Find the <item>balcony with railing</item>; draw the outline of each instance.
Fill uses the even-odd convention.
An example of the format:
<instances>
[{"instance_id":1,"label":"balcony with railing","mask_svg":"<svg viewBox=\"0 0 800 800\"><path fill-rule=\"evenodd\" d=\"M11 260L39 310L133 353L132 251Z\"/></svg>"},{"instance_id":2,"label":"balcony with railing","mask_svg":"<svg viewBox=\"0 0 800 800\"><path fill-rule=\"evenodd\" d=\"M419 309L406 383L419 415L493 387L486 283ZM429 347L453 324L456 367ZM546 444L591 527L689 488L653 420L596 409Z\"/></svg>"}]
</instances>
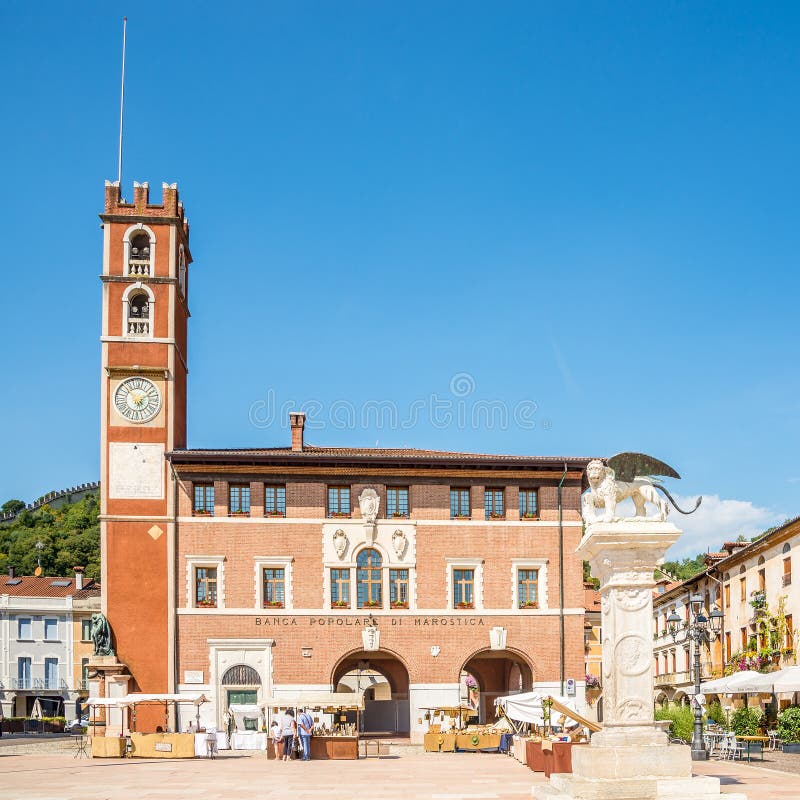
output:
<instances>
[{"instance_id":1,"label":"balcony with railing","mask_svg":"<svg viewBox=\"0 0 800 800\"><path fill-rule=\"evenodd\" d=\"M655 686L657 687L689 685L692 681L691 673L688 671L666 672L655 677Z\"/></svg>"},{"instance_id":2,"label":"balcony with railing","mask_svg":"<svg viewBox=\"0 0 800 800\"><path fill-rule=\"evenodd\" d=\"M88 689L88 681L77 681L74 685L64 679L31 677L11 677L9 678L0 679L0 690L23 691L55 691L59 692Z\"/></svg>"}]
</instances>

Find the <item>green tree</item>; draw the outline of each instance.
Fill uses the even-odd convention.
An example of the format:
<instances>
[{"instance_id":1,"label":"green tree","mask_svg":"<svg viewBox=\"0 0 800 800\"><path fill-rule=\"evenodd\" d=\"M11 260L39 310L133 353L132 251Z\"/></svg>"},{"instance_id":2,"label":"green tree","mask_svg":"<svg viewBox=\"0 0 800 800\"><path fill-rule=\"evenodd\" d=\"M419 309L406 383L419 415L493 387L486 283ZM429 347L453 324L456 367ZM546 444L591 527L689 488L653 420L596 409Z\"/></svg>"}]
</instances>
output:
<instances>
[{"instance_id":1,"label":"green tree","mask_svg":"<svg viewBox=\"0 0 800 800\"><path fill-rule=\"evenodd\" d=\"M32 575L40 558L44 575L61 576L70 576L74 566L85 566L87 578L100 579L100 558L99 503L96 495L90 494L77 502L66 504L57 509L45 505L34 511L22 510L14 520L0 525L0 570L5 571L13 565L19 574ZM8 501L4 507L19 501ZM39 541L42 545L41 550L36 546Z\"/></svg>"}]
</instances>

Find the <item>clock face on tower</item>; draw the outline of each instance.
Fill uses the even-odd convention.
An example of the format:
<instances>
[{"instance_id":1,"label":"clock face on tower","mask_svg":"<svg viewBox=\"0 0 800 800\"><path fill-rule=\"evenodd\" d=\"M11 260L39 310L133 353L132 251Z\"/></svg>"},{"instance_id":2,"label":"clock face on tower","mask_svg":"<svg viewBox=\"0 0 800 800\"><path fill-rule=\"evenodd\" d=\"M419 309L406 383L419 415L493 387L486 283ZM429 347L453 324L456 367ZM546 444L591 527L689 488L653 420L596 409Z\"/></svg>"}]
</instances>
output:
<instances>
[{"instance_id":1,"label":"clock face on tower","mask_svg":"<svg viewBox=\"0 0 800 800\"><path fill-rule=\"evenodd\" d=\"M158 389L150 380L140 377L130 377L121 382L114 394L114 402L117 412L128 421L136 423L143 423L152 420L160 410L161 404L161 397Z\"/></svg>"}]
</instances>

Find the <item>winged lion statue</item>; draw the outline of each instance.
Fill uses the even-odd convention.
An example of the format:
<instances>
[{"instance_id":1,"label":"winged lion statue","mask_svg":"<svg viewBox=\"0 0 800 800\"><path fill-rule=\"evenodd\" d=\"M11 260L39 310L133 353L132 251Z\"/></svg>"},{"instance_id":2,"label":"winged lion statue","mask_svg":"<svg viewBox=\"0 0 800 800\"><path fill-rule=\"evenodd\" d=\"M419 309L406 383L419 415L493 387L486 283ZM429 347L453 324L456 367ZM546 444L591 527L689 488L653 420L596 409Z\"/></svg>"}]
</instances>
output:
<instances>
[{"instance_id":1,"label":"winged lion statue","mask_svg":"<svg viewBox=\"0 0 800 800\"><path fill-rule=\"evenodd\" d=\"M615 507L628 497L633 501L636 518L661 521L666 520L670 505L683 514L691 514L701 505L702 497L697 498L694 508L688 511L681 509L668 491L660 482L660 476L680 479L680 475L669 465L651 456L640 453L624 452L608 458L605 464L600 458L590 461L586 469L589 488L583 497L583 518L588 523L600 521L607 522L618 520ZM647 503L656 506L656 512L651 515L647 514ZM602 515L598 516L597 509L603 509Z\"/></svg>"}]
</instances>

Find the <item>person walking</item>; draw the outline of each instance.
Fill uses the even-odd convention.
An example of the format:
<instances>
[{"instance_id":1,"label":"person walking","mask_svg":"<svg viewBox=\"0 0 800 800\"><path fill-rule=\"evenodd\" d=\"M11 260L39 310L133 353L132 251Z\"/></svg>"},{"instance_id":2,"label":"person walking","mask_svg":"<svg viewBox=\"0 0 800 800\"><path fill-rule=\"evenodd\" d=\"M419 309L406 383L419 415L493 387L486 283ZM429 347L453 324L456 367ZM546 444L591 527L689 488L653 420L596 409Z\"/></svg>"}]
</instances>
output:
<instances>
[{"instance_id":1,"label":"person walking","mask_svg":"<svg viewBox=\"0 0 800 800\"><path fill-rule=\"evenodd\" d=\"M313 727L314 723L312 718L307 709L300 713L297 722L302 748L302 760L305 761L311 760L311 739L313 732Z\"/></svg>"},{"instance_id":2,"label":"person walking","mask_svg":"<svg viewBox=\"0 0 800 800\"><path fill-rule=\"evenodd\" d=\"M297 734L297 725L294 716L294 711L291 709L287 709L282 718L281 723L281 734L283 741L283 753L282 755L283 761L289 761L291 757L293 747L294 739Z\"/></svg>"}]
</instances>

